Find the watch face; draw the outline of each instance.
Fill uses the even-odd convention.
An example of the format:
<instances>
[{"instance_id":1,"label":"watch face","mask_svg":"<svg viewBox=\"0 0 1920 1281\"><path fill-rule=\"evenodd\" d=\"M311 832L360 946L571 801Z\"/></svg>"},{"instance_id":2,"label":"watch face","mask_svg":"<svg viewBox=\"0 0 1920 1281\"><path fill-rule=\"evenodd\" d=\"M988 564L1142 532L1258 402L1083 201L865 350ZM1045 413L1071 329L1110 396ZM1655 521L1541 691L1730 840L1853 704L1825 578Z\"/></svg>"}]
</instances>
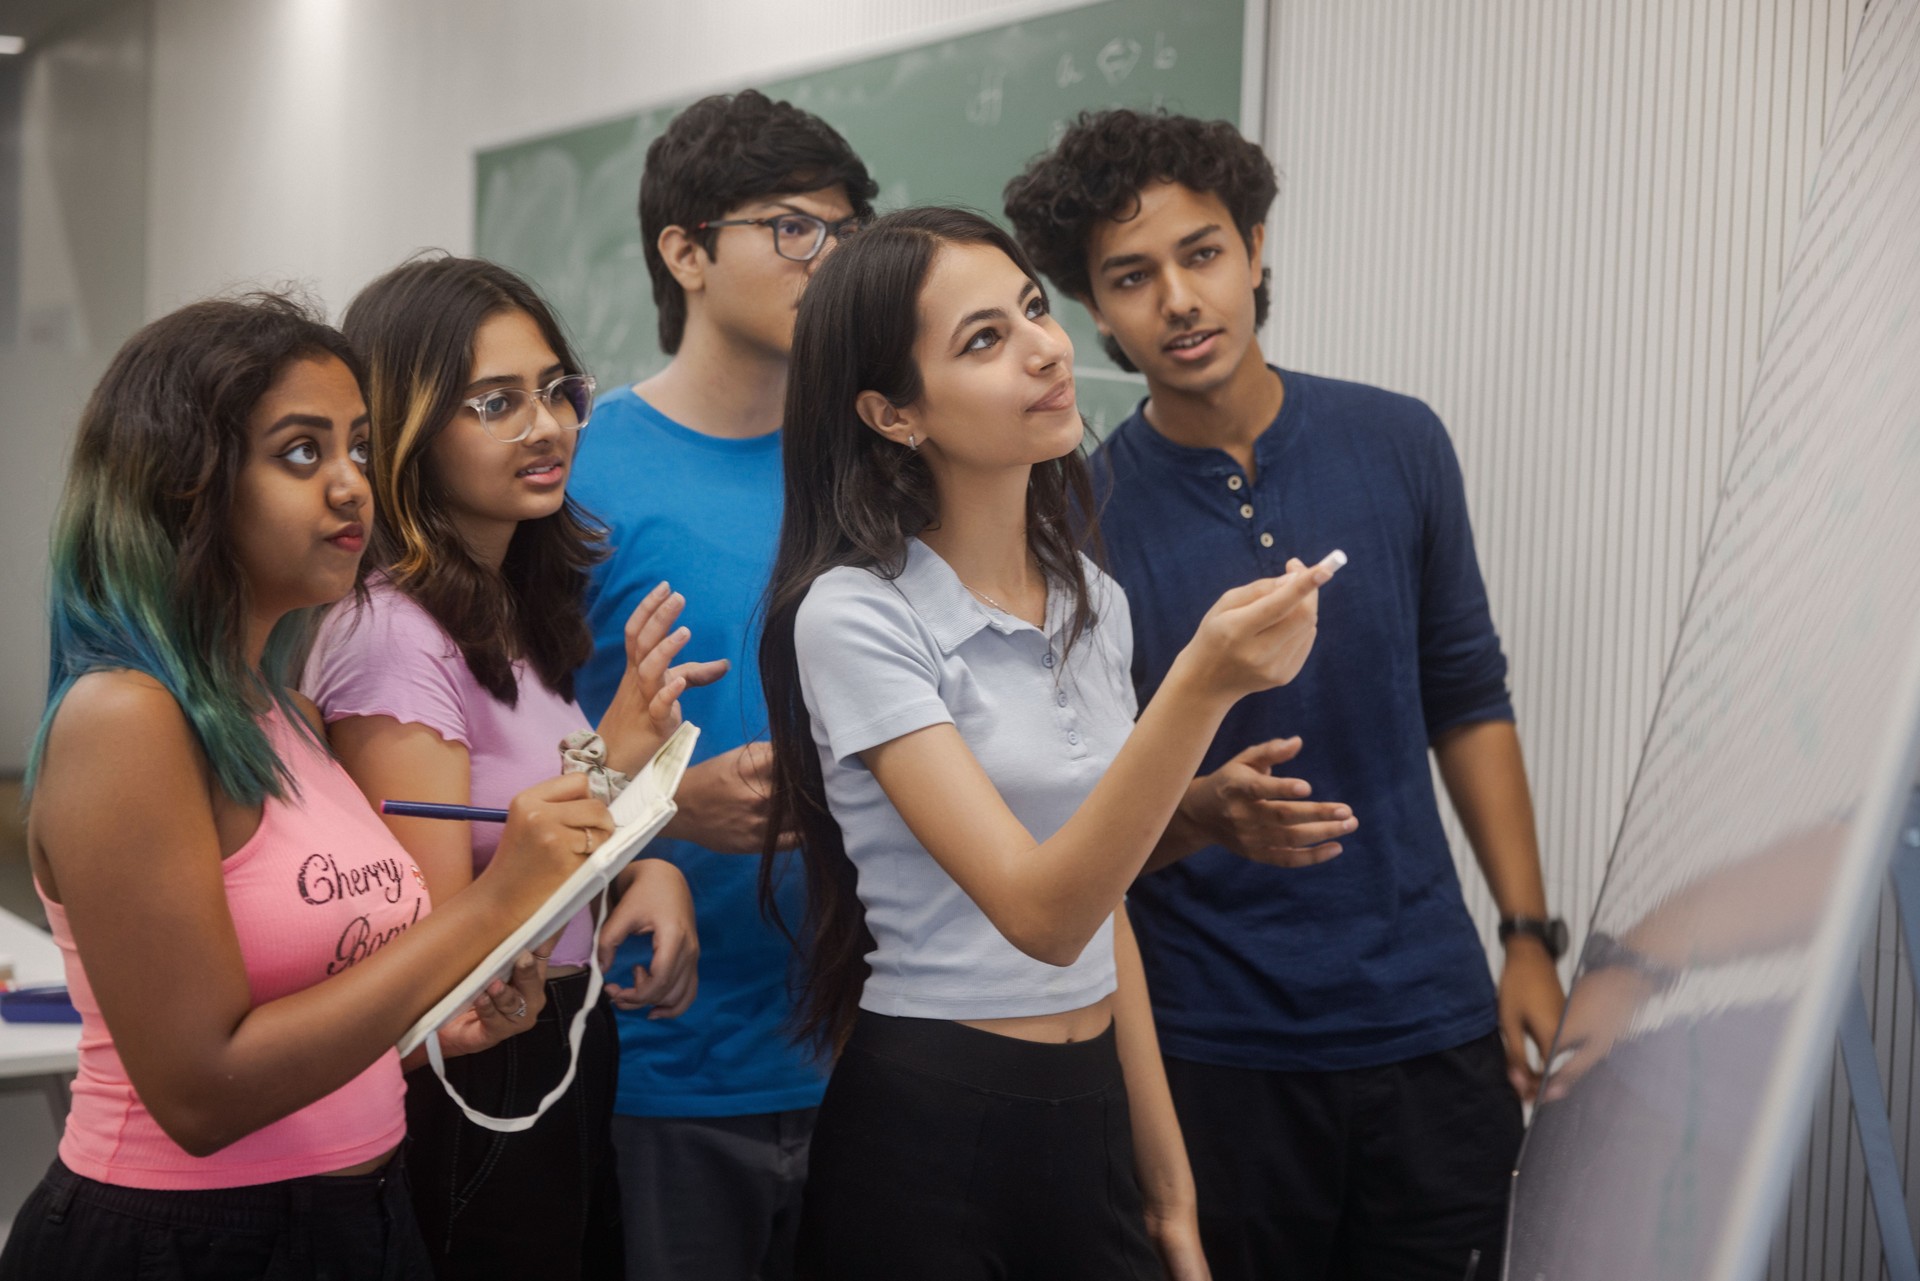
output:
<instances>
[{"instance_id":1,"label":"watch face","mask_svg":"<svg viewBox=\"0 0 1920 1281\"><path fill-rule=\"evenodd\" d=\"M1558 917L1542 920L1536 918L1518 917L1501 921L1499 936L1503 942L1514 933L1521 933L1537 939L1548 951L1551 959L1557 960L1566 954L1569 942L1569 932L1565 921Z\"/></svg>"}]
</instances>

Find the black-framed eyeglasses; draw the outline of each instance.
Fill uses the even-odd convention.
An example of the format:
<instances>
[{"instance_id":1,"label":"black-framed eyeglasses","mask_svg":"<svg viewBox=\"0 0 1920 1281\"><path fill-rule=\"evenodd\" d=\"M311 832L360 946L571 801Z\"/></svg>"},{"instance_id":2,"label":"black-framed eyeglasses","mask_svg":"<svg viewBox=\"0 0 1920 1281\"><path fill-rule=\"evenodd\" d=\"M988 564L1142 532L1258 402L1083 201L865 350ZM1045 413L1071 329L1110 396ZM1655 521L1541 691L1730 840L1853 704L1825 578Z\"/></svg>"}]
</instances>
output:
<instances>
[{"instance_id":1,"label":"black-framed eyeglasses","mask_svg":"<svg viewBox=\"0 0 1920 1281\"><path fill-rule=\"evenodd\" d=\"M703 221L697 225L696 230L716 229L733 226L763 226L769 228L773 236L775 250L781 257L796 261L809 261L819 254L830 234L837 241L843 241L861 228L866 220L856 215L830 222L811 215L795 213L785 213L759 218L726 219Z\"/></svg>"},{"instance_id":2,"label":"black-framed eyeglasses","mask_svg":"<svg viewBox=\"0 0 1920 1281\"><path fill-rule=\"evenodd\" d=\"M492 389L460 402L473 411L488 434L503 443L516 443L525 439L532 433L536 421L532 408L536 398L563 429L578 430L587 425L592 411L596 381L586 374L563 375L539 390L510 387Z\"/></svg>"}]
</instances>

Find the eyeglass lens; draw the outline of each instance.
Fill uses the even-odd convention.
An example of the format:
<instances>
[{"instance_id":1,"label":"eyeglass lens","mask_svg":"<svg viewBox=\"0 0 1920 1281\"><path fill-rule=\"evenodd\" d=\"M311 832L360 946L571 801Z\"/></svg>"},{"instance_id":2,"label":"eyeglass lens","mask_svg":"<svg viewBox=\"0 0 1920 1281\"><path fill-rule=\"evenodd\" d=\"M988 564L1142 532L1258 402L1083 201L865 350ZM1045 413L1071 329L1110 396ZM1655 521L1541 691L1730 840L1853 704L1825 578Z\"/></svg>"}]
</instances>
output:
<instances>
[{"instance_id":1,"label":"eyeglass lens","mask_svg":"<svg viewBox=\"0 0 1920 1281\"><path fill-rule=\"evenodd\" d=\"M776 250L782 257L797 261L808 261L819 254L829 232L838 240L844 240L859 229L860 223L851 217L832 224L813 216L794 214L779 216L771 221Z\"/></svg>"},{"instance_id":2,"label":"eyeglass lens","mask_svg":"<svg viewBox=\"0 0 1920 1281\"><path fill-rule=\"evenodd\" d=\"M785 215L774 219L772 226L776 250L780 256L797 261L807 261L815 256L824 242L827 228L823 221L807 215Z\"/></svg>"},{"instance_id":3,"label":"eyeglass lens","mask_svg":"<svg viewBox=\"0 0 1920 1281\"><path fill-rule=\"evenodd\" d=\"M533 392L519 388L504 388L488 393L476 407L482 422L490 434L508 443L516 442L530 434L533 426L532 404L536 394L542 398L561 427L578 429L585 426L592 412L592 382L586 375L570 375L559 379L541 392Z\"/></svg>"}]
</instances>

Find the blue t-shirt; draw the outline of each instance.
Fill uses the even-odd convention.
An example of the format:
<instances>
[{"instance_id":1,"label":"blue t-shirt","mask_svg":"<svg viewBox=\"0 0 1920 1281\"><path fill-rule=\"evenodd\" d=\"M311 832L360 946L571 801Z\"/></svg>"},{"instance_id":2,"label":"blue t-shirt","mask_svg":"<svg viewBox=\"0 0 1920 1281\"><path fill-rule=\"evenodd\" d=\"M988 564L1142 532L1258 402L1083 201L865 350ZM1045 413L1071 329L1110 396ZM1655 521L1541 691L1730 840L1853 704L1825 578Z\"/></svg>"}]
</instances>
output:
<instances>
[{"instance_id":1,"label":"blue t-shirt","mask_svg":"<svg viewBox=\"0 0 1920 1281\"><path fill-rule=\"evenodd\" d=\"M1235 704L1202 764L1206 773L1255 743L1299 734L1304 750L1278 772L1310 782L1315 799L1350 804L1360 824L1336 859L1292 870L1251 863L1216 845L1138 881L1129 896L1162 1045L1168 1055L1220 1065L1263 1070L1335 1070L1396 1062L1467 1042L1497 1026L1493 986L1441 825L1428 758L1429 742L1452 726L1513 717L1502 654L1477 564L1459 468L1442 423L1421 401L1360 385L1283 371L1283 409L1255 444L1256 478L1251 481L1227 452L1172 443L1136 412L1113 432L1093 460L1110 570L1129 596L1135 639L1133 676L1144 706L1214 600L1229 587L1282 572L1289 555L1311 563L1339 547L1351 560L1321 593L1318 643L1295 682Z\"/></svg>"},{"instance_id":2,"label":"blue t-shirt","mask_svg":"<svg viewBox=\"0 0 1920 1281\"><path fill-rule=\"evenodd\" d=\"M759 679L757 611L770 574L784 504L780 434L740 440L708 436L674 422L625 386L601 398L578 447L569 493L610 528L611 556L595 570L587 601L595 653L577 675L577 701L595 722L605 712L625 668L624 623L643 596L664 578L688 598L681 622L693 632L685 658L730 658L733 668L719 683L685 692L681 710L701 730L696 762L766 737L766 712ZM675 1020L648 1020L646 1011L616 1011L621 1057L616 1111L635 1116L731 1116L817 1106L824 1088L824 1068L789 1038L795 957L791 942L762 916L757 901L758 856L718 854L688 842L661 839L646 852L679 866L691 886L701 947L699 997ZM796 855L782 855L780 912L796 928L804 911L804 874ZM650 941L627 939L615 959L616 977L630 978L632 965L650 959Z\"/></svg>"}]
</instances>

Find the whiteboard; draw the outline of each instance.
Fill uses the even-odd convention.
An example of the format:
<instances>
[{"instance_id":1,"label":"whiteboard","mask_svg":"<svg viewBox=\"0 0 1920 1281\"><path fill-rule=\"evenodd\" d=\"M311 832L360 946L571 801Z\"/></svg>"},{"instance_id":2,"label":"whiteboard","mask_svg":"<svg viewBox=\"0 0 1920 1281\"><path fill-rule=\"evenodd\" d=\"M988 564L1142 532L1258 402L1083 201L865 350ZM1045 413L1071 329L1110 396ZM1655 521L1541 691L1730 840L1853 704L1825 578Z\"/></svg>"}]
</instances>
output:
<instances>
[{"instance_id":1,"label":"whiteboard","mask_svg":"<svg viewBox=\"0 0 1920 1281\"><path fill-rule=\"evenodd\" d=\"M1619 941L1608 958L1588 943L1516 1177L1505 1274L1520 1281L1745 1281L1758 1275L1832 1045L1868 915L1878 902L1903 801L1914 780L1920 711L1920 94L1920 0L1875 0L1864 17L1714 520L1593 920L1594 933Z\"/></svg>"}]
</instances>

